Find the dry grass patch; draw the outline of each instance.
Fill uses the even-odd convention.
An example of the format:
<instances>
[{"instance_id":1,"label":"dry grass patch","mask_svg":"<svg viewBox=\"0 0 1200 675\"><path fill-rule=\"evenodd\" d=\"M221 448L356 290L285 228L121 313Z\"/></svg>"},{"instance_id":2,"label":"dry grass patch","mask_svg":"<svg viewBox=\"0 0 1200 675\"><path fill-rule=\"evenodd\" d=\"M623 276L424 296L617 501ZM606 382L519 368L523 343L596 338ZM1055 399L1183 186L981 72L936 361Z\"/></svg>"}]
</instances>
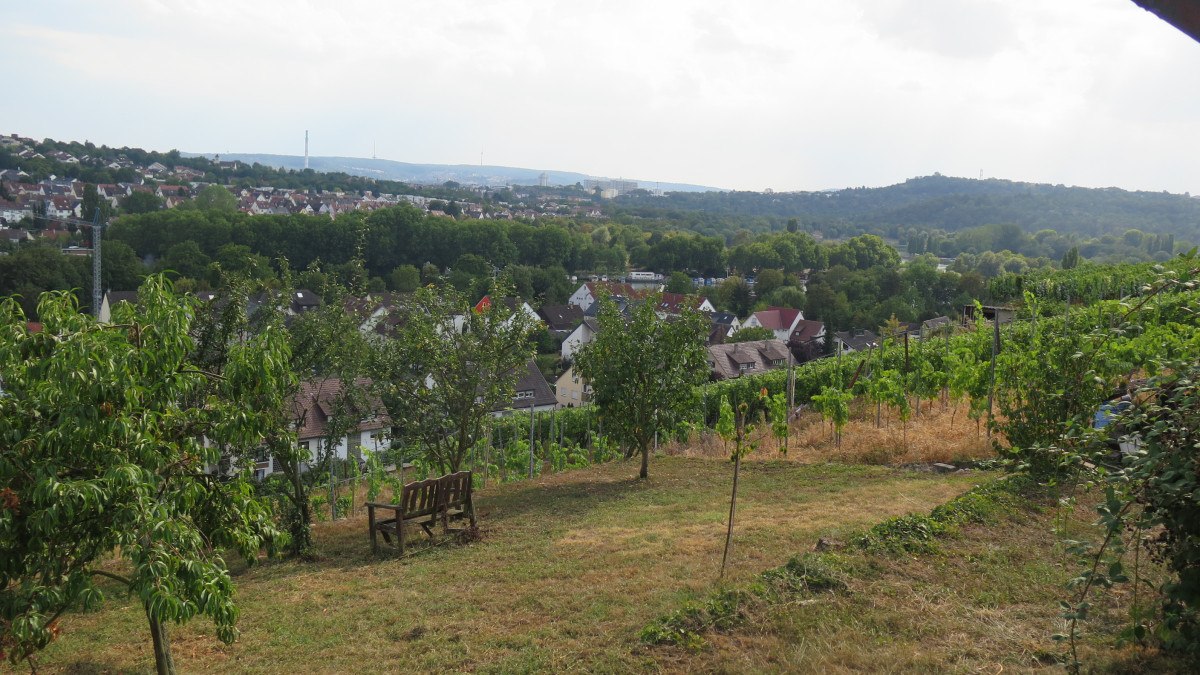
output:
<instances>
[{"instance_id":1,"label":"dry grass patch","mask_svg":"<svg viewBox=\"0 0 1200 675\"><path fill-rule=\"evenodd\" d=\"M1021 514L993 526L965 525L937 554L895 557L870 555L850 550L826 557L840 568L848 589L834 593L816 594L788 604L751 608L747 624L730 632L706 632L707 647L694 651L678 647L646 648L660 669L671 672L1025 672L1060 667L1066 648L1051 638L1064 627L1057 601L1065 596L1064 583L1077 572L1076 562L1062 549L1061 538L1096 536L1093 510L1082 507ZM1128 610L1128 598L1119 593L1095 598L1094 619L1086 625L1080 654L1087 669L1102 672L1187 672L1189 667L1179 660L1151 649L1113 648L1115 637Z\"/></svg>"},{"instance_id":2,"label":"dry grass patch","mask_svg":"<svg viewBox=\"0 0 1200 675\"><path fill-rule=\"evenodd\" d=\"M836 444L829 424L816 412L805 411L792 421L787 459L804 463L827 462L891 465L943 462L952 463L995 457L982 426L968 417L966 403L922 402L921 413L903 424L893 410L883 409L880 415L880 426L876 426L876 408L859 401L852 406L852 419L843 430L841 448ZM666 454L717 458L729 455L726 445L715 433L707 432L686 443L673 443L665 447ZM766 433L766 425L760 425L761 441L753 459L779 459L782 444Z\"/></svg>"}]
</instances>

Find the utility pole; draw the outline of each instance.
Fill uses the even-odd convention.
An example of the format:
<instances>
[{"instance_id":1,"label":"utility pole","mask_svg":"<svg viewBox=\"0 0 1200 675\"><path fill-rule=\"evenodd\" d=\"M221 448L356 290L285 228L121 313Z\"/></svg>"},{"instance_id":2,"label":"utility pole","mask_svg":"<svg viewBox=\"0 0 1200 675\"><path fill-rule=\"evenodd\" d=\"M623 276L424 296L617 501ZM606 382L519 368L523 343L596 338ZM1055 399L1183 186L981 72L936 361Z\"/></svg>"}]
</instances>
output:
<instances>
[{"instance_id":1,"label":"utility pole","mask_svg":"<svg viewBox=\"0 0 1200 675\"><path fill-rule=\"evenodd\" d=\"M95 211L92 227L93 250L92 254L93 268L93 277L92 300L94 317L98 319L100 315L103 295L101 284L101 253L102 225L100 221L101 210L98 206Z\"/></svg>"},{"instance_id":2,"label":"utility pole","mask_svg":"<svg viewBox=\"0 0 1200 675\"><path fill-rule=\"evenodd\" d=\"M529 461L528 476L531 480L534 475L534 463L535 459L534 448L535 418L535 403L531 401L530 412L530 424Z\"/></svg>"},{"instance_id":3,"label":"utility pole","mask_svg":"<svg viewBox=\"0 0 1200 675\"><path fill-rule=\"evenodd\" d=\"M998 312L993 319L993 327L992 356L990 364L990 377L988 401L988 420L987 439L991 441L992 427L994 420L993 408L995 387L996 371L996 362L1000 346L1000 318Z\"/></svg>"}]
</instances>

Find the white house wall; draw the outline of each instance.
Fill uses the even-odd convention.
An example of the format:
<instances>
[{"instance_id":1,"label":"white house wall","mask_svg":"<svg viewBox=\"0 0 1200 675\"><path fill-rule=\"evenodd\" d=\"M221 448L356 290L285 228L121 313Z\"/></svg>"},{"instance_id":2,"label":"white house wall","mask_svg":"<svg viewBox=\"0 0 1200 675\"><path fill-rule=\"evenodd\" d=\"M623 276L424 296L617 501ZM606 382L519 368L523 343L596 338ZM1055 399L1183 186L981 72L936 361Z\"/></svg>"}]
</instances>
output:
<instances>
[{"instance_id":1,"label":"white house wall","mask_svg":"<svg viewBox=\"0 0 1200 675\"><path fill-rule=\"evenodd\" d=\"M580 324L563 342L561 348L561 355L563 359L572 359L574 354L583 346L591 342L594 336L593 331L584 324Z\"/></svg>"}]
</instances>

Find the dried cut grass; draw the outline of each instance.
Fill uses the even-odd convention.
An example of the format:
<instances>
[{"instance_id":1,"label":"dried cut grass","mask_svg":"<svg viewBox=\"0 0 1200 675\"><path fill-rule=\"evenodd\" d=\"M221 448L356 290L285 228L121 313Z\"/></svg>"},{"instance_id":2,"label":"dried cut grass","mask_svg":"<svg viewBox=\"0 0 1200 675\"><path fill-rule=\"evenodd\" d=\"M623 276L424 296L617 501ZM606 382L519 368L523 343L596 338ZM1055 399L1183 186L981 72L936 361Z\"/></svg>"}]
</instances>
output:
<instances>
[{"instance_id":1,"label":"dried cut grass","mask_svg":"<svg viewBox=\"0 0 1200 675\"><path fill-rule=\"evenodd\" d=\"M924 464L937 462L958 463L991 458L996 456L981 425L968 418L966 403L944 403L923 401L920 414L914 413L907 423L901 421L896 411L886 408L880 412L880 426L876 427L876 409L858 401L853 407L851 420L843 430L840 446L835 440L831 427L816 411L804 411L791 423L787 459L803 463L831 462L880 465ZM728 456L730 448L719 436L709 431L681 443L673 443L665 447L666 453L671 455L718 458ZM780 459L783 442L774 440L765 424L761 424L753 436L758 444L750 459Z\"/></svg>"}]
</instances>

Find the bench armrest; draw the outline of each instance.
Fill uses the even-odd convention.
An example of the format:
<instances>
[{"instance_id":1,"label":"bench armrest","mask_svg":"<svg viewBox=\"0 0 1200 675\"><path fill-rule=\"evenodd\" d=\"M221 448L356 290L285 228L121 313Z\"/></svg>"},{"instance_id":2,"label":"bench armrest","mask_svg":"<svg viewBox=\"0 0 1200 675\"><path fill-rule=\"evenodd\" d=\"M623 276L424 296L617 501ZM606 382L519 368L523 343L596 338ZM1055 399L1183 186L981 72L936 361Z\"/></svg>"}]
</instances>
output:
<instances>
[{"instance_id":1,"label":"bench armrest","mask_svg":"<svg viewBox=\"0 0 1200 675\"><path fill-rule=\"evenodd\" d=\"M389 509L397 511L401 511L403 509L402 505L398 504L383 503L375 502L367 502L363 505L372 507Z\"/></svg>"}]
</instances>

